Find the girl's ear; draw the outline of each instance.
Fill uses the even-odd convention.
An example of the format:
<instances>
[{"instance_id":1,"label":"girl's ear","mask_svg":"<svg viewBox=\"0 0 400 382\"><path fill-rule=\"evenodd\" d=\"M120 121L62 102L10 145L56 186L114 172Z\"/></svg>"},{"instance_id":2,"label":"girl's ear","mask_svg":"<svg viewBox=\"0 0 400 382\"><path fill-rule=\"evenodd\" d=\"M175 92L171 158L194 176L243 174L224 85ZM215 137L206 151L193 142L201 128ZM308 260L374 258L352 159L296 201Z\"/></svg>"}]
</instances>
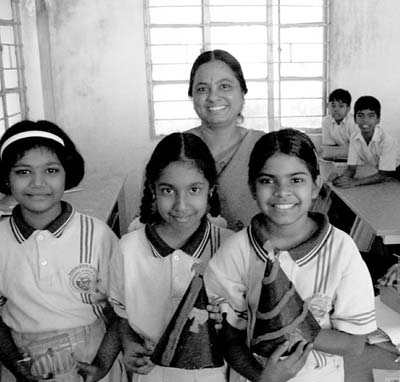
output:
<instances>
[{"instance_id":1,"label":"girl's ear","mask_svg":"<svg viewBox=\"0 0 400 382\"><path fill-rule=\"evenodd\" d=\"M318 197L321 187L322 189L323 182L322 178L319 174L314 182L313 182L312 199L316 199Z\"/></svg>"}]
</instances>

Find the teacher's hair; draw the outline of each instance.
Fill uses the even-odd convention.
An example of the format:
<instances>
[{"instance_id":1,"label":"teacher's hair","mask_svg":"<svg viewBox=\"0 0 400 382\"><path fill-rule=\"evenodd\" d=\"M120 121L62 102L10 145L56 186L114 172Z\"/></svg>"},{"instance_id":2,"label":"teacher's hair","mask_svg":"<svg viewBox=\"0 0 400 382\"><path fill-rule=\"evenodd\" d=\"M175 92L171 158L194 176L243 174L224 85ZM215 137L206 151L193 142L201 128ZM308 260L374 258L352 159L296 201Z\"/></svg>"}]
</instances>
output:
<instances>
[{"instance_id":1,"label":"teacher's hair","mask_svg":"<svg viewBox=\"0 0 400 382\"><path fill-rule=\"evenodd\" d=\"M230 67L239 82L243 94L246 94L248 90L241 66L238 60L232 55L228 52L224 50L216 49L218 50L206 51L200 54L194 62L191 70L190 77L188 93L189 97L193 97L193 88L194 78L198 69L201 65L209 62L218 60L223 62Z\"/></svg>"}]
</instances>

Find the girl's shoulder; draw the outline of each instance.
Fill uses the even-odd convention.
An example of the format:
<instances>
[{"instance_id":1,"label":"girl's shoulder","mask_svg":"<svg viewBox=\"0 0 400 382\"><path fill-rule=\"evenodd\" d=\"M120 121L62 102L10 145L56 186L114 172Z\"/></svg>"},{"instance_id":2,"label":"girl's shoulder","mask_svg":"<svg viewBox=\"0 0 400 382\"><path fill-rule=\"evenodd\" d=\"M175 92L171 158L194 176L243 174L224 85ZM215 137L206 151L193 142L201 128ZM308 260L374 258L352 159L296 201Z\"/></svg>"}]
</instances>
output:
<instances>
[{"instance_id":1,"label":"girl's shoulder","mask_svg":"<svg viewBox=\"0 0 400 382\"><path fill-rule=\"evenodd\" d=\"M73 214L71 218L71 224L79 224L85 226L87 226L89 230L93 230L93 235L96 237L102 236L100 237L108 236L113 238L118 239L116 235L108 224L96 217L74 210Z\"/></svg>"},{"instance_id":2,"label":"girl's shoulder","mask_svg":"<svg viewBox=\"0 0 400 382\"><path fill-rule=\"evenodd\" d=\"M218 251L221 252L234 253L232 252L249 253L250 251L250 244L249 237L247 232L248 228L245 228L237 232L235 232L230 230L226 230L226 235L224 239L225 240L221 240L221 245Z\"/></svg>"},{"instance_id":3,"label":"girl's shoulder","mask_svg":"<svg viewBox=\"0 0 400 382\"><path fill-rule=\"evenodd\" d=\"M123 235L120 240L120 243L122 247L133 245L138 242L141 242L146 241L145 226L146 225L141 223L141 226Z\"/></svg>"}]
</instances>

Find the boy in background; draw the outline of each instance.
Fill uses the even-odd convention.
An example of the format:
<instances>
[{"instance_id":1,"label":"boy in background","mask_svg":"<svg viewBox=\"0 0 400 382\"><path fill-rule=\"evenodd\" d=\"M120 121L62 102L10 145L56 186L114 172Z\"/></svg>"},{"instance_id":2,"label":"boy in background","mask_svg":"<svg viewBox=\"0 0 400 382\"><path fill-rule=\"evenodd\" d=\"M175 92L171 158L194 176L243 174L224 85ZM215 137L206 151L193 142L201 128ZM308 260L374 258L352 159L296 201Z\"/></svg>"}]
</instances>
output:
<instances>
[{"instance_id":1,"label":"boy in background","mask_svg":"<svg viewBox=\"0 0 400 382\"><path fill-rule=\"evenodd\" d=\"M351 105L351 95L347 90L341 89L336 89L329 94L328 103L328 110L329 114L322 121L322 145L348 146L352 134L357 132L357 127L354 122L352 115L349 113Z\"/></svg>"},{"instance_id":2,"label":"boy in background","mask_svg":"<svg viewBox=\"0 0 400 382\"><path fill-rule=\"evenodd\" d=\"M400 179L400 151L396 140L387 133L379 126L381 111L381 106L379 101L375 98L371 96L362 96L356 102L354 106L354 111L355 121L358 126L359 131L351 137L349 147L347 166L345 172L341 175L334 174L329 177L334 185L340 187L352 187L383 182L394 177ZM359 165L368 165L377 169L378 173L359 178L353 178Z\"/></svg>"}]
</instances>

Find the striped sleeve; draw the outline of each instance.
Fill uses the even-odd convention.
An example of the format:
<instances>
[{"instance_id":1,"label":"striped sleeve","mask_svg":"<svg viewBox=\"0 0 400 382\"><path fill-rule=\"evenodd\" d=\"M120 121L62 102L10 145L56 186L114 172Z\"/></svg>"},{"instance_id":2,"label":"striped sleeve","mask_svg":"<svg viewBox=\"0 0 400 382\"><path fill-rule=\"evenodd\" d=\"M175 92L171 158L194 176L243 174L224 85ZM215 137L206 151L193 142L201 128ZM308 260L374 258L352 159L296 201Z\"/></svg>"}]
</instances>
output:
<instances>
[{"instance_id":1,"label":"striped sleeve","mask_svg":"<svg viewBox=\"0 0 400 382\"><path fill-rule=\"evenodd\" d=\"M341 281L338 287L334 304L334 310L331 317L333 327L339 330L349 333L359 335L367 334L377 329L375 314L375 304L373 286L369 271L352 239L348 237L345 256L347 260Z\"/></svg>"},{"instance_id":2,"label":"striped sleeve","mask_svg":"<svg viewBox=\"0 0 400 382\"><path fill-rule=\"evenodd\" d=\"M117 315L123 318L127 318L125 306L124 278L125 277L124 273L123 258L121 251L117 251L113 256L110 263L110 272L109 295L109 301Z\"/></svg>"},{"instance_id":3,"label":"striped sleeve","mask_svg":"<svg viewBox=\"0 0 400 382\"><path fill-rule=\"evenodd\" d=\"M221 312L227 314L227 320L230 324L238 329L243 330L247 329L247 316L248 306L246 293L248 288L244 285L244 264L238 241L239 236L236 234L227 239L221 246L210 261L205 276L205 281L208 294L215 297L224 302L220 304Z\"/></svg>"}]
</instances>

